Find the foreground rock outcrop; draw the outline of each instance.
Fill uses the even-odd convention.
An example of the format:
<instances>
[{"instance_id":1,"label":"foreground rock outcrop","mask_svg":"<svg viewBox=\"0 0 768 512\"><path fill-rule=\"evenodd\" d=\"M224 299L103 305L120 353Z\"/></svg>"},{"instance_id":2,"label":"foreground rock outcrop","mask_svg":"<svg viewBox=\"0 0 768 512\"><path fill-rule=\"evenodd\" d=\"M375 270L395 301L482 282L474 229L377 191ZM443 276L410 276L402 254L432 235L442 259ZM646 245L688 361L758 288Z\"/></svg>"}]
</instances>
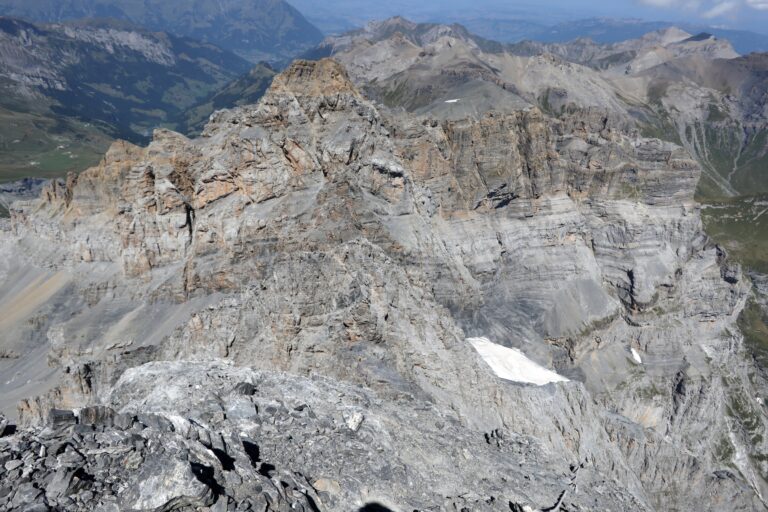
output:
<instances>
[{"instance_id":1,"label":"foreground rock outcrop","mask_svg":"<svg viewBox=\"0 0 768 512\"><path fill-rule=\"evenodd\" d=\"M563 494L586 507L644 509L641 503L614 483L595 480L595 473L549 452L538 439L502 429L480 434L465 429L456 414L411 397L385 401L363 389L324 379L308 379L270 372L260 372L223 363L172 363L152 363L126 372L117 383L105 406L80 409L78 418L63 411L53 411L45 427L25 431L4 443L5 470L0 469L11 506L36 503L68 510L188 510L210 507L215 510L355 510L375 504L399 509L403 502L420 509L523 510L554 506ZM607 496L572 496L577 486L600 487ZM169 400L181 405L172 415L167 412Z\"/></svg>"},{"instance_id":2,"label":"foreground rock outcrop","mask_svg":"<svg viewBox=\"0 0 768 512\"><path fill-rule=\"evenodd\" d=\"M83 456L82 469L103 487L75 486L50 499L30 490L41 504L88 508L100 501L143 510L213 507L254 507L356 510L373 501L395 509L522 510L524 506L573 510L753 510L765 507L765 413L736 322L750 288L739 270L704 234L693 194L701 170L681 147L635 134L612 115L592 108L554 121L535 109L489 115L480 120L440 122L383 111L360 94L337 62L296 62L276 80L259 105L216 113L199 140L160 130L147 149L116 143L99 166L46 189L39 200L15 203L0 243L0 304L4 309L0 347L12 356L0 361L2 408L20 400L21 430L3 443L11 461L24 451L67 441ZM539 387L500 380L467 339L480 336L513 348L569 380ZM43 429L50 410L108 406L121 420L96 433L86 423ZM135 473L99 469L98 454L124 444L128 431L137 437ZM31 457L20 476L31 490L44 488L51 472L37 469L40 458ZM169 483L148 498L134 480ZM254 461L241 433L265 454ZM12 505L20 486L4 497Z\"/></svg>"}]
</instances>

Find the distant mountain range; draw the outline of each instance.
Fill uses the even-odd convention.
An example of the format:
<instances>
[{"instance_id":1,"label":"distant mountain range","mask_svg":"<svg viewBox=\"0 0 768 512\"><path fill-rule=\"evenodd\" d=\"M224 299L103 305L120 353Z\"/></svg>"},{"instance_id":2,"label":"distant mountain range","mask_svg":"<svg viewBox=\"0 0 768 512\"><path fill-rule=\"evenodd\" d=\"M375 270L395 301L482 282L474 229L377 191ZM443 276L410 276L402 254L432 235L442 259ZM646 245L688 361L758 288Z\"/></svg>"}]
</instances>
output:
<instances>
[{"instance_id":1,"label":"distant mountain range","mask_svg":"<svg viewBox=\"0 0 768 512\"><path fill-rule=\"evenodd\" d=\"M370 96L391 107L445 119L459 119L482 116L489 111L511 111L534 106L556 116L581 108L601 109L650 136L678 142L698 158L704 170L699 191L702 197L713 198L768 192L768 122L768 57L762 53L741 57L729 42L707 33L692 34L679 28L667 28L617 43L602 43L583 38L566 43L524 42L509 44L494 42L475 35L462 26L418 23L398 17L369 24L366 28L328 39L309 56L332 56L344 64L355 81Z\"/></svg>"},{"instance_id":2,"label":"distant mountain range","mask_svg":"<svg viewBox=\"0 0 768 512\"><path fill-rule=\"evenodd\" d=\"M605 44L640 38L647 33L673 27L678 27L691 33L705 32L729 41L737 52L743 54L768 51L768 35L747 31L736 30L693 24L666 22L658 22L628 19L593 18L550 26L523 20L513 20L476 18L461 21L462 25L472 32L486 38L502 42L518 42L524 40L530 40L544 42L566 42L582 38L590 38L596 42Z\"/></svg>"},{"instance_id":3,"label":"distant mountain range","mask_svg":"<svg viewBox=\"0 0 768 512\"><path fill-rule=\"evenodd\" d=\"M179 122L179 130L190 135L196 135L202 132L212 112L226 108L257 103L267 90L276 74L275 70L266 64L262 63L257 65L248 72L227 85L208 98L189 109L183 114Z\"/></svg>"},{"instance_id":4,"label":"distant mountain range","mask_svg":"<svg viewBox=\"0 0 768 512\"><path fill-rule=\"evenodd\" d=\"M197 134L215 109L257 100L269 84L274 73L262 60L282 65L301 52L318 44L324 36L289 4L281 0L193 0L0 0L0 181L28 175L59 176L69 170L82 170L98 161L111 141L117 137L141 144L156 127L166 127Z\"/></svg>"},{"instance_id":5,"label":"distant mountain range","mask_svg":"<svg viewBox=\"0 0 768 512\"><path fill-rule=\"evenodd\" d=\"M621 19L606 17L564 20L564 16L561 12L559 19L544 15L535 6L520 2L479 1L474 7L462 2L461 9L451 2L440 3L439 7L398 0L361 10L356 0L326 0L320 3L309 0L294 0L294 4L314 23L327 34L336 35L361 27L371 20L388 18L396 14L418 21L447 24L459 23L473 33L490 40L513 43L528 40L543 42L565 42L581 38L590 38L599 43L612 43L638 38L647 33L675 26L694 34L705 32L730 41L738 52L743 54L768 51L768 34L699 24L664 21L649 21L637 19Z\"/></svg>"},{"instance_id":6,"label":"distant mountain range","mask_svg":"<svg viewBox=\"0 0 768 512\"><path fill-rule=\"evenodd\" d=\"M121 138L137 142L144 140L158 126L174 127L187 109L194 107L250 69L250 63L234 54L206 43L162 33L155 33L119 22L84 22L44 25L36 25L13 18L0 18L0 140L0 167L5 173L56 175L71 168L79 170L97 161L112 139Z\"/></svg>"},{"instance_id":7,"label":"distant mountain range","mask_svg":"<svg viewBox=\"0 0 768 512\"><path fill-rule=\"evenodd\" d=\"M302 53L305 58L332 56L340 60L369 95L389 105L421 113L454 118L536 105L553 113L572 105L605 108L639 123L649 133L680 142L701 160L706 172L700 190L710 197L730 196L753 191L768 192L761 166L767 163L765 137L764 57L737 58L739 53L768 47L768 35L722 30L697 32L665 23L601 18L554 26L508 21L469 20L469 26L416 23L397 17L331 38ZM30 167L56 175L66 168L93 163L110 139L117 137L140 143L155 127L169 127L191 135L201 133L212 111L257 102L277 72L267 64L251 65L242 58L213 45L166 33L151 33L129 21L77 21L39 26L7 17L0 22L0 85L5 93L0 100L0 117L9 133L0 133L0 167L24 173ZM112 15L137 20L146 16L149 3L67 0L62 4L39 1L0 0L0 8L19 10L37 18ZM269 0L259 14L250 11L255 4L222 3L221 39L251 13L263 20L275 18L274 50L284 43L286 55L320 39L312 29L297 41L286 28L302 21L286 3ZM171 16L164 21L162 8L159 16L147 21L151 26L172 25L178 21ZM193 25L175 29L208 37ZM78 142L75 151L62 138ZM240 11L244 19L229 20ZM723 134L744 133L741 139ZM256 55L240 47L240 54ZM501 43L483 36L491 34Z\"/></svg>"},{"instance_id":8,"label":"distant mountain range","mask_svg":"<svg viewBox=\"0 0 768 512\"><path fill-rule=\"evenodd\" d=\"M111 18L129 21L150 30L166 32L207 42L232 51L254 63L263 60L280 60L292 57L297 52L319 43L322 38L321 32L304 18L300 12L282 0L191 0L0 0L0 15L18 17L37 22L59 22L78 19Z\"/></svg>"}]
</instances>

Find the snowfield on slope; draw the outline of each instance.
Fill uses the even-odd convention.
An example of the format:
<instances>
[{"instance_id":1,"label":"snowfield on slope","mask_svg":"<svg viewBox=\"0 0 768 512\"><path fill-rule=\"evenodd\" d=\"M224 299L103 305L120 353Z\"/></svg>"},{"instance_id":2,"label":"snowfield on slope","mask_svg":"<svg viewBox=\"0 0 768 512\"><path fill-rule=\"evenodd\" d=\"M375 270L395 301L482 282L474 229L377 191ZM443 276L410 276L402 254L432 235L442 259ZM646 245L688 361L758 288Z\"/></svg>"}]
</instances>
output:
<instances>
[{"instance_id":1,"label":"snowfield on slope","mask_svg":"<svg viewBox=\"0 0 768 512\"><path fill-rule=\"evenodd\" d=\"M569 382L566 378L534 362L524 355L522 351L514 348L508 348L494 343L484 337L471 338L467 340L477 351L498 377L510 381L541 386L555 382Z\"/></svg>"}]
</instances>

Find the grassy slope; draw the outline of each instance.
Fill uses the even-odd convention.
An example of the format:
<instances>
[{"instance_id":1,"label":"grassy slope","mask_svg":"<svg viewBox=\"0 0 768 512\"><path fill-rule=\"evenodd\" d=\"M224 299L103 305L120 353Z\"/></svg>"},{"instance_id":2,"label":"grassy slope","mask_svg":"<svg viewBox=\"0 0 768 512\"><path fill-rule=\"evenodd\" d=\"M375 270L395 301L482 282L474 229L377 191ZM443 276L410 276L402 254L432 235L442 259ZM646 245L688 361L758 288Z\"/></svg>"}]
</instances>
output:
<instances>
[{"instance_id":1,"label":"grassy slope","mask_svg":"<svg viewBox=\"0 0 768 512\"><path fill-rule=\"evenodd\" d=\"M748 136L748 142L739 159L739 170L734 176L734 183L737 188L744 191L756 191L768 193L768 132L762 131Z\"/></svg>"},{"instance_id":2,"label":"grassy slope","mask_svg":"<svg viewBox=\"0 0 768 512\"><path fill-rule=\"evenodd\" d=\"M56 177L65 175L70 171L80 171L97 163L112 140L95 126L73 120L52 118L41 114L16 112L0 107L0 181L12 181L26 176L45 177Z\"/></svg>"},{"instance_id":3,"label":"grassy slope","mask_svg":"<svg viewBox=\"0 0 768 512\"><path fill-rule=\"evenodd\" d=\"M762 273L768 273L768 195L761 195L713 201L709 201L705 206L703 212L703 220L708 234L721 245L726 248L733 257L749 268Z\"/></svg>"},{"instance_id":4,"label":"grassy slope","mask_svg":"<svg viewBox=\"0 0 768 512\"><path fill-rule=\"evenodd\" d=\"M751 300L739 318L739 327L751 352L762 368L768 368L768 312L755 301Z\"/></svg>"},{"instance_id":5,"label":"grassy slope","mask_svg":"<svg viewBox=\"0 0 768 512\"><path fill-rule=\"evenodd\" d=\"M730 181L731 185L741 194L748 195L768 193L768 132L762 131L751 133L745 138L740 127L736 124L726 124L716 123L707 125L704 130L707 148L707 161L713 170ZM702 202L723 197L722 191L715 185L703 179L698 191L698 195Z\"/></svg>"},{"instance_id":6,"label":"grassy slope","mask_svg":"<svg viewBox=\"0 0 768 512\"><path fill-rule=\"evenodd\" d=\"M40 29L17 20L7 20L0 34L11 34L5 40L12 54L16 39L12 35L24 29L31 35L33 45L39 45L30 65L57 65L64 57L67 64L59 70L69 87L63 90L52 88L38 90L39 95L31 96L15 80L0 77L0 175L0 181L10 181L23 177L59 177L70 171L80 171L97 163L111 142L117 138L143 144L156 127L176 129L181 115L191 106L210 96L251 68L249 63L233 54L208 44L168 35L134 32L140 37L170 51L176 57L174 62L161 64L139 52L123 46L106 46L102 43L74 38L61 28L51 27ZM77 22L72 26L87 33L98 28L128 30L115 21Z\"/></svg>"},{"instance_id":7,"label":"grassy slope","mask_svg":"<svg viewBox=\"0 0 768 512\"><path fill-rule=\"evenodd\" d=\"M730 255L750 270L764 274L768 273L768 195L751 196L710 202L703 210L703 218L707 232L711 237L728 250ZM756 295L749 302L739 318L739 327L744 336L747 347L761 368L768 369L768 310L765 306L765 298Z\"/></svg>"}]
</instances>

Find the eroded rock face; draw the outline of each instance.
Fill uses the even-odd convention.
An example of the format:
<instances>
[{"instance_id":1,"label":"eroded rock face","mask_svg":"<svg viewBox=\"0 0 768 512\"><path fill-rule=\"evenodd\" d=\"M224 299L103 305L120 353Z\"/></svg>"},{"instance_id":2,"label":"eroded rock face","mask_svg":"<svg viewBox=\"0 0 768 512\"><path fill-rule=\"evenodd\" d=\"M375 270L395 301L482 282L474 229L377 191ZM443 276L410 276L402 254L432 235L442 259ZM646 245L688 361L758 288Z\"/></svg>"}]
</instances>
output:
<instances>
[{"instance_id":1,"label":"eroded rock face","mask_svg":"<svg viewBox=\"0 0 768 512\"><path fill-rule=\"evenodd\" d=\"M31 501L73 510L91 510L102 507L114 510L198 510L205 506L217 510L356 510L375 503L397 508L437 509L508 510L513 506L543 508L554 505L565 490L569 503L582 507L646 510L645 506L618 484L596 480L596 473L550 452L539 439L504 429L483 433L466 429L455 412L409 397L386 401L367 390L327 379L312 379L235 367L226 363L152 363L126 371L107 400L112 421L93 420L90 408L81 410L78 425L48 426L26 431L8 441L1 440L7 470L0 464L0 475L10 486L6 497L12 502L24 493L14 485L25 474L36 474L36 481L50 481ZM574 486L600 486L603 495L573 492ZM168 413L168 400L180 404L175 413ZM38 458L24 455L30 452L43 454Z\"/></svg>"},{"instance_id":2,"label":"eroded rock face","mask_svg":"<svg viewBox=\"0 0 768 512\"><path fill-rule=\"evenodd\" d=\"M189 395L140 400L167 372L179 378L206 373L211 360L223 359L254 370L230 369L223 373L283 371L295 376L324 376L339 386L358 385L369 399L401 411L389 430L377 433L392 457L413 457L401 463L417 469L391 475L380 488L391 507L419 509L451 502L454 489L476 490L475 510L486 494L499 502L546 507L550 489L527 486L525 475L552 474L553 467L574 466L586 483L562 486L568 508L683 510L753 509L762 507L764 445L753 434L764 429L764 416L735 323L748 289L741 274L705 236L693 194L701 170L680 147L634 134L609 114L590 109L554 121L535 109L487 116L479 121L438 122L379 110L356 90L339 64L298 62L278 78L259 105L216 114L199 140L159 131L147 149L117 143L99 166L45 190L40 200L14 204L12 232L1 233L0 302L17 306L4 320L2 346L20 355L0 368L8 376L47 362L59 370L40 382L5 379L6 400L41 394L20 404L23 421L33 423L52 407L76 408L96 403L190 420ZM497 484L461 470L438 486L453 448L496 429L533 440L547 456L516 473L524 476ZM499 380L464 339L478 335L522 350L529 358L568 377L572 381L533 388ZM354 483L310 472L320 458L341 457L343 441L335 440L326 451L299 450L289 468L346 497L327 510L352 510L366 503L365 489L379 489L379 478L367 472ZM391 440L400 424L406 433L423 403L454 419L455 431L416 442L418 450ZM196 501L178 501L178 506L207 506L217 500L190 478L183 458L157 473L148 461L143 479L170 478ZM199 395L220 404L222 391L201 376ZM238 488L212 465L200 462L218 487ZM531 461L522 451L487 465L505 475L509 459ZM339 429L353 423L366 432L371 411L358 411L365 419L342 417ZM230 420L239 408L220 417L214 432L237 432ZM152 361L198 361L198 367L153 366ZM261 431L260 443L276 443L279 430ZM442 459L433 471L423 465L430 452ZM320 403L317 408L332 416L335 405ZM539 488L537 499L519 499ZM155 389L176 389L173 381ZM259 388L258 379L241 379Z\"/></svg>"}]
</instances>

